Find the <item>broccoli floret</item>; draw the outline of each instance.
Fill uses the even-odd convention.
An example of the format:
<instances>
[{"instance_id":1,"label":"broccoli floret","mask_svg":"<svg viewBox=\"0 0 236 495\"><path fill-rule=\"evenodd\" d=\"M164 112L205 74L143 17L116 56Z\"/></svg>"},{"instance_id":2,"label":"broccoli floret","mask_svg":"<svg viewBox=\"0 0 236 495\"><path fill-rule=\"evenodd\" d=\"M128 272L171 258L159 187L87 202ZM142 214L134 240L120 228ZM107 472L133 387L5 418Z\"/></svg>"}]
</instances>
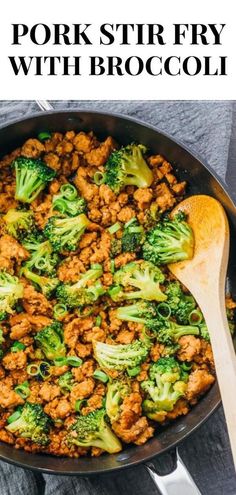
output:
<instances>
[{"instance_id":1,"label":"broccoli floret","mask_svg":"<svg viewBox=\"0 0 236 495\"><path fill-rule=\"evenodd\" d=\"M123 267L114 274L114 281L117 286L110 289L109 294L113 300L126 299L143 299L149 301L164 301L168 297L161 291L160 284L164 282L165 278L161 270L151 263L146 261L141 261L141 263L137 262L133 262L129 263ZM124 292L120 287L120 291L118 286L123 286L124 288L131 287L137 288L139 290Z\"/></svg>"},{"instance_id":2,"label":"broccoli floret","mask_svg":"<svg viewBox=\"0 0 236 495\"><path fill-rule=\"evenodd\" d=\"M120 414L120 409L122 404L125 397L130 394L132 390L131 388L130 381L124 378L122 379L116 380L109 383L107 387L106 404L106 412L109 418L111 423L118 421Z\"/></svg>"},{"instance_id":3,"label":"broccoli floret","mask_svg":"<svg viewBox=\"0 0 236 495\"><path fill-rule=\"evenodd\" d=\"M166 218L157 224L157 226L147 233L146 240L143 246L143 258L158 265L163 264L167 264L189 259L193 258L194 240L192 229L187 223L185 213L180 212L172 219Z\"/></svg>"},{"instance_id":4,"label":"broccoli floret","mask_svg":"<svg viewBox=\"0 0 236 495\"><path fill-rule=\"evenodd\" d=\"M55 251L62 252L66 250L71 251L75 251L78 247L79 241L85 230L88 226L90 222L85 214L81 214L74 217L68 218L60 218L56 216L51 217L46 225L44 232L47 237L51 243Z\"/></svg>"},{"instance_id":5,"label":"broccoli floret","mask_svg":"<svg viewBox=\"0 0 236 495\"><path fill-rule=\"evenodd\" d=\"M9 209L6 215L3 216L3 219L6 225L6 229L9 234L19 240L28 233L34 229L34 217L32 211L28 210Z\"/></svg>"},{"instance_id":6,"label":"broccoli floret","mask_svg":"<svg viewBox=\"0 0 236 495\"><path fill-rule=\"evenodd\" d=\"M86 211L86 203L85 199L79 196L77 191L75 187L71 184L65 184L61 186L59 194L58 194L53 197L52 206L54 210L56 210L65 215L72 216L76 216Z\"/></svg>"},{"instance_id":7,"label":"broccoli floret","mask_svg":"<svg viewBox=\"0 0 236 495\"><path fill-rule=\"evenodd\" d=\"M99 278L100 278L103 272L102 265L96 264L91 266L91 269L90 269L80 277L79 281L72 285L66 284L62 284L58 287L56 295L59 301L67 306L72 308L80 306L88 305L94 303L99 297L105 293L105 291L99 281L88 286L91 282L95 282Z\"/></svg>"},{"instance_id":8,"label":"broccoli floret","mask_svg":"<svg viewBox=\"0 0 236 495\"><path fill-rule=\"evenodd\" d=\"M167 320L161 321L155 320L150 328L157 333L157 338L158 342L168 345L178 342L181 337L185 335L200 335L199 327L191 325L179 325L173 321Z\"/></svg>"},{"instance_id":9,"label":"broccoli floret","mask_svg":"<svg viewBox=\"0 0 236 495\"><path fill-rule=\"evenodd\" d=\"M49 417L45 414L41 405L32 403L26 402L22 409L20 417L8 425L6 429L12 433L17 433L20 437L24 438L28 438L34 442L38 444L43 446L48 444L49 440L48 436L50 429L52 423Z\"/></svg>"},{"instance_id":10,"label":"broccoli floret","mask_svg":"<svg viewBox=\"0 0 236 495\"><path fill-rule=\"evenodd\" d=\"M147 149L142 145L131 144L113 152L109 158L105 165L105 172L104 181L117 195L121 189L128 185L133 185L139 187L149 187L153 180L153 175L146 162L143 156Z\"/></svg>"},{"instance_id":11,"label":"broccoli floret","mask_svg":"<svg viewBox=\"0 0 236 495\"><path fill-rule=\"evenodd\" d=\"M231 335L234 335L235 331L235 309L233 308L226 308L226 312L228 321L229 328Z\"/></svg>"},{"instance_id":12,"label":"broccoli floret","mask_svg":"<svg viewBox=\"0 0 236 495\"><path fill-rule=\"evenodd\" d=\"M121 444L119 440L112 431L108 425L105 420L105 410L103 409L93 411L86 416L78 416L75 423L70 427L69 432L67 437L67 441L69 445L75 445L85 447L92 447L92 446L100 448L110 453L111 454L119 452L122 448Z\"/></svg>"},{"instance_id":13,"label":"broccoli floret","mask_svg":"<svg viewBox=\"0 0 236 495\"><path fill-rule=\"evenodd\" d=\"M58 322L53 322L52 324L44 328L39 332L35 335L34 339L36 343L43 352L48 360L52 360L52 361L60 357L65 357L66 353L66 348L63 339L63 333L61 324Z\"/></svg>"},{"instance_id":14,"label":"broccoli floret","mask_svg":"<svg viewBox=\"0 0 236 495\"><path fill-rule=\"evenodd\" d=\"M148 341L136 340L129 344L120 344L114 345L96 341L93 342L93 346L95 358L98 362L101 368L110 369L120 371L124 371L128 368L133 368L137 366L146 359L149 349Z\"/></svg>"},{"instance_id":15,"label":"broccoli floret","mask_svg":"<svg viewBox=\"0 0 236 495\"><path fill-rule=\"evenodd\" d=\"M131 305L119 307L116 311L116 318L126 321L133 321L142 324L146 325L147 327L151 326L152 322L157 318L157 307L155 303L143 301L138 301Z\"/></svg>"},{"instance_id":16,"label":"broccoli floret","mask_svg":"<svg viewBox=\"0 0 236 495\"><path fill-rule=\"evenodd\" d=\"M74 383L74 379L73 374L69 371L59 377L58 381L58 385L60 386L62 392L65 394L71 391L72 388Z\"/></svg>"},{"instance_id":17,"label":"broccoli floret","mask_svg":"<svg viewBox=\"0 0 236 495\"><path fill-rule=\"evenodd\" d=\"M18 157L13 161L12 165L15 170L16 176L16 182L15 199L16 199L24 203L31 203L46 186L48 182L52 181L56 175L55 171L47 166L44 162L39 159L35 159L23 157Z\"/></svg>"},{"instance_id":18,"label":"broccoli floret","mask_svg":"<svg viewBox=\"0 0 236 495\"><path fill-rule=\"evenodd\" d=\"M187 388L186 382L188 381L188 374L182 371L181 367L177 361L172 357L160 358L156 363L152 364L149 370L149 379L141 383L142 390L148 394L149 398L145 399L143 403L143 409L145 413L150 419L159 420L159 413L162 411L168 412L173 410L175 404L179 398L184 396Z\"/></svg>"},{"instance_id":19,"label":"broccoli floret","mask_svg":"<svg viewBox=\"0 0 236 495\"><path fill-rule=\"evenodd\" d=\"M21 273L26 278L31 281L35 284L37 289L38 289L38 287L45 297L50 298L55 290L59 283L59 280L56 278L51 278L37 274L29 270L27 266L26 266L22 268Z\"/></svg>"},{"instance_id":20,"label":"broccoli floret","mask_svg":"<svg viewBox=\"0 0 236 495\"><path fill-rule=\"evenodd\" d=\"M125 227L122 235L121 242L121 247L123 252L139 252L141 249L145 239L145 235L143 226L139 225L139 224L136 218L132 218L130 221L125 224Z\"/></svg>"},{"instance_id":21,"label":"broccoli floret","mask_svg":"<svg viewBox=\"0 0 236 495\"><path fill-rule=\"evenodd\" d=\"M205 340L209 341L210 343L210 337L208 329L206 324L205 321L199 325L200 332L200 336Z\"/></svg>"},{"instance_id":22,"label":"broccoli floret","mask_svg":"<svg viewBox=\"0 0 236 495\"><path fill-rule=\"evenodd\" d=\"M22 243L25 248L31 255L29 260L25 264L30 271L36 269L39 274L43 273L50 276L54 276L56 272L56 266L59 262L59 258L58 254L54 253L52 246L49 241L44 239L43 236L38 233L37 234L29 236L25 239Z\"/></svg>"},{"instance_id":23,"label":"broccoli floret","mask_svg":"<svg viewBox=\"0 0 236 495\"><path fill-rule=\"evenodd\" d=\"M0 271L0 321L4 320L7 316L7 314L12 314L14 311L14 307L18 300L23 297L23 285L19 281L17 277L11 275L4 271Z\"/></svg>"},{"instance_id":24,"label":"broccoli floret","mask_svg":"<svg viewBox=\"0 0 236 495\"><path fill-rule=\"evenodd\" d=\"M167 295L167 302L171 310L171 315L175 317L178 323L187 325L189 322L189 317L191 313L196 307L196 302L192 295L186 295L182 290L179 282L175 281L168 284L165 294Z\"/></svg>"}]
</instances>

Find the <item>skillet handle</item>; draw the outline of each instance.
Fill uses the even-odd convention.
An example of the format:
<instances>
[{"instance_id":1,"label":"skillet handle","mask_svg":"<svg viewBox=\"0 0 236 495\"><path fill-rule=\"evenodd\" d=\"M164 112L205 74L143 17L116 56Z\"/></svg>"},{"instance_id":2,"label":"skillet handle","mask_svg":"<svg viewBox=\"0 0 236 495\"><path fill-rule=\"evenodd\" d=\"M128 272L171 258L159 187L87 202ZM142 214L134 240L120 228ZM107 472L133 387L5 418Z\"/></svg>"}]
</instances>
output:
<instances>
[{"instance_id":1,"label":"skillet handle","mask_svg":"<svg viewBox=\"0 0 236 495\"><path fill-rule=\"evenodd\" d=\"M158 474L152 462L148 462L144 465L161 495L202 495L195 483L182 460L179 454L178 449L176 449L176 465L173 471L166 475L162 476Z\"/></svg>"},{"instance_id":2,"label":"skillet handle","mask_svg":"<svg viewBox=\"0 0 236 495\"><path fill-rule=\"evenodd\" d=\"M52 110L54 109L52 105L46 100L35 100L35 101L39 107L42 111L47 111Z\"/></svg>"}]
</instances>

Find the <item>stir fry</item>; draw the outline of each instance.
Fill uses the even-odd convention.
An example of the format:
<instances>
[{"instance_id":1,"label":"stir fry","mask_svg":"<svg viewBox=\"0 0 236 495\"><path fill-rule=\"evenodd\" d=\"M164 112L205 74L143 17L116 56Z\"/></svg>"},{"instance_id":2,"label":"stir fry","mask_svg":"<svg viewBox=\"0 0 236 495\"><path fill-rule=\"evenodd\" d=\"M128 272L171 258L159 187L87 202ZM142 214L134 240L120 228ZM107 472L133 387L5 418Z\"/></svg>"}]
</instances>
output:
<instances>
[{"instance_id":1,"label":"stir fry","mask_svg":"<svg viewBox=\"0 0 236 495\"><path fill-rule=\"evenodd\" d=\"M122 146L109 137L100 142L92 132L44 133L30 139L0 161L0 439L18 449L76 458L87 455L98 456L104 452L117 453L127 444L142 445L179 416L186 415L215 381L214 365L209 335L203 315L192 295L169 272L167 264L193 258L194 254L194 236L185 214L170 215L173 209L185 196L187 184L177 178L170 163L162 155L152 155L141 142ZM236 305L229 296L226 300L230 331L234 331L234 312Z\"/></svg>"}]
</instances>

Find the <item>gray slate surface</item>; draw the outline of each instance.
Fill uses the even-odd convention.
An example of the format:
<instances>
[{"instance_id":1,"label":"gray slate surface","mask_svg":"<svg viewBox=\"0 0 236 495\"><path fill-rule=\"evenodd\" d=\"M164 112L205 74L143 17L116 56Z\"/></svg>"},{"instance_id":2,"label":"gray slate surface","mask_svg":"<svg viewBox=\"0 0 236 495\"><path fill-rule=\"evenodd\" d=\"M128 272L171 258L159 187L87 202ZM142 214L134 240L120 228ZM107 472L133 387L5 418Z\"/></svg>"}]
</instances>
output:
<instances>
[{"instance_id":1,"label":"gray slate surface","mask_svg":"<svg viewBox=\"0 0 236 495\"><path fill-rule=\"evenodd\" d=\"M229 183L233 193L236 189L236 102L210 101L99 101L58 101L51 103L58 109L72 108L77 109L94 109L102 111L112 111L136 117L155 125L180 140L202 156L217 172L224 179ZM130 469L117 473L97 476L93 478L61 477L37 474L0 462L0 495L55 495L118 495L123 492L129 495L156 495L157 491L145 470L143 466ZM233 466L222 408L194 434L180 446L180 453L203 495L236 495L236 478ZM0 125L39 110L34 102L12 101L1 101L0 106ZM156 459L154 463L162 473L166 472L170 464L170 456L167 454Z\"/></svg>"}]
</instances>

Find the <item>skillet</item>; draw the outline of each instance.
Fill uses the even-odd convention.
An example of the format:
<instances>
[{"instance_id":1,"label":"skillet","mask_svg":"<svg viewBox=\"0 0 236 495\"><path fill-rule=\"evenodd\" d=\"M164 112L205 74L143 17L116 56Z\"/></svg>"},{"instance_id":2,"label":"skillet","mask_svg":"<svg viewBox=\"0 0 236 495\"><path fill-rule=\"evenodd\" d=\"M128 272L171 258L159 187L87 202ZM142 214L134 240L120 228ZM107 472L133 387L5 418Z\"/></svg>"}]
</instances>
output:
<instances>
[{"instance_id":1,"label":"skillet","mask_svg":"<svg viewBox=\"0 0 236 495\"><path fill-rule=\"evenodd\" d=\"M177 177L188 182L187 195L198 194L207 194L219 200L226 210L229 219L231 230L231 248L228 273L228 283L231 293L236 295L236 258L235 254L236 234L236 208L226 187L212 169L202 161L200 157L166 134L154 127L135 119L109 113L102 113L94 111L50 111L45 113L33 115L13 122L0 129L0 157L18 147L28 138L37 136L40 131L58 131L65 132L69 130L82 131L93 130L100 140L111 134L119 143L125 144L136 141L146 145L152 154L159 153L163 155L171 162L175 169ZM177 452L176 463L174 473L164 476L159 476L150 461L155 456L175 447L210 417L220 404L220 397L217 382L192 410L187 416L179 418L166 427L162 427L152 439L142 446L128 446L121 453L113 455L103 455L97 458L82 458L78 459L60 458L39 454L32 454L19 450L0 442L0 459L21 467L43 472L48 474L81 475L85 476L110 472L145 463L149 473L158 486L160 491L164 495L173 495L177 493L184 495L196 495L200 493L191 478ZM176 492L172 489L175 482Z\"/></svg>"}]
</instances>

